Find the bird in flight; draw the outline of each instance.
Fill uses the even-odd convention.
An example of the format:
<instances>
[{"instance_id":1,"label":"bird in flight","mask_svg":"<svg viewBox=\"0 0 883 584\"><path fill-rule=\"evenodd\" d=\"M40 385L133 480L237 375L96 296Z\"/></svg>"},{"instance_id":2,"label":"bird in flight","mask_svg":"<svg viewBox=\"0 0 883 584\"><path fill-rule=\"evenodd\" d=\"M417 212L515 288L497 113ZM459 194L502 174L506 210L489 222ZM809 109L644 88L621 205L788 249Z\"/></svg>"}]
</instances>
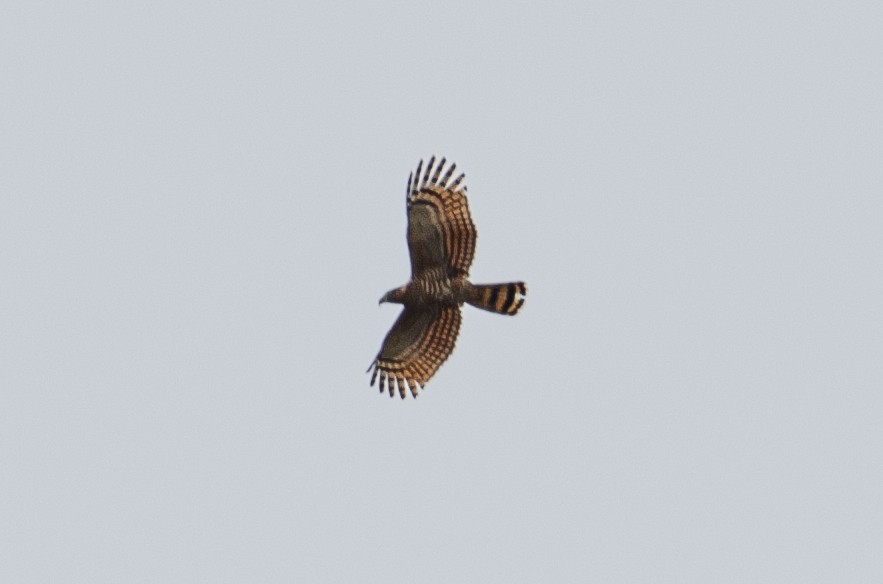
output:
<instances>
[{"instance_id":1,"label":"bird in flight","mask_svg":"<svg viewBox=\"0 0 883 584\"><path fill-rule=\"evenodd\" d=\"M453 163L445 170L446 159L442 158L436 167L433 155L424 171L422 159L409 178L407 186L408 242L411 267L411 279L407 284L386 293L379 301L403 304L404 308L383 341L382 347L368 371L373 368L370 385L379 379L379 389L393 397L397 391L404 400L407 390L415 397L448 357L454 348L461 321L460 308L464 302L481 309L505 315L515 315L523 305L526 289L523 281L498 284L473 284L467 279L476 244L477 233L469 212L463 174L452 180L456 167Z\"/></svg>"}]
</instances>

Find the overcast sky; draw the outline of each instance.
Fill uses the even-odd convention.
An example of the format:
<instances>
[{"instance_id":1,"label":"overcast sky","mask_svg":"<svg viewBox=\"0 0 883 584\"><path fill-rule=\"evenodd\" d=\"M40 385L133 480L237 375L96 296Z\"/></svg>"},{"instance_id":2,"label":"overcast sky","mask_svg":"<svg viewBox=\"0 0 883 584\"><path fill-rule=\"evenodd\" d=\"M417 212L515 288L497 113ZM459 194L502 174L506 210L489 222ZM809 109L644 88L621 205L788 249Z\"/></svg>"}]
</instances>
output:
<instances>
[{"instance_id":1,"label":"overcast sky","mask_svg":"<svg viewBox=\"0 0 883 584\"><path fill-rule=\"evenodd\" d=\"M377 582L883 582L883 188L883 9L876 3L773 2L437 3L307 3L115 2L9 2L0 10L0 581L20 583ZM364 374L400 307L376 301L407 278L405 180L419 159L443 154L465 171L479 240L471 277L477 282L527 281L527 302L514 319L465 308L457 349L417 400L381 397Z\"/></svg>"}]
</instances>

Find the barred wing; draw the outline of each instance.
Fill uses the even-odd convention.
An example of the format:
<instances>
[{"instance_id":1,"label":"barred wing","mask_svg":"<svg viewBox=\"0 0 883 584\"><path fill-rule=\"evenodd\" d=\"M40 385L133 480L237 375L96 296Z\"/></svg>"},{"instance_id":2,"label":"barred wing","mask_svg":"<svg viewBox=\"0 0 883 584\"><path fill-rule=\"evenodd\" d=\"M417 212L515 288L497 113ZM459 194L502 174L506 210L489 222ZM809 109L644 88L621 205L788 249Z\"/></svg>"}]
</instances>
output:
<instances>
[{"instance_id":1,"label":"barred wing","mask_svg":"<svg viewBox=\"0 0 883 584\"><path fill-rule=\"evenodd\" d=\"M477 234L469 212L466 195L468 190L463 183L464 173L451 181L456 165L452 163L441 179L446 160L442 158L437 167L433 155L424 172L422 159L415 173L408 177L408 241L413 279L427 270L443 268L448 277L467 276L474 256Z\"/></svg>"},{"instance_id":2,"label":"barred wing","mask_svg":"<svg viewBox=\"0 0 883 584\"><path fill-rule=\"evenodd\" d=\"M454 347L460 326L460 309L456 306L423 305L405 307L385 338L381 349L372 367L374 369L370 383L372 387L378 376L380 393L387 391L394 398L396 387L403 400L406 395L406 388L415 397L451 353Z\"/></svg>"}]
</instances>

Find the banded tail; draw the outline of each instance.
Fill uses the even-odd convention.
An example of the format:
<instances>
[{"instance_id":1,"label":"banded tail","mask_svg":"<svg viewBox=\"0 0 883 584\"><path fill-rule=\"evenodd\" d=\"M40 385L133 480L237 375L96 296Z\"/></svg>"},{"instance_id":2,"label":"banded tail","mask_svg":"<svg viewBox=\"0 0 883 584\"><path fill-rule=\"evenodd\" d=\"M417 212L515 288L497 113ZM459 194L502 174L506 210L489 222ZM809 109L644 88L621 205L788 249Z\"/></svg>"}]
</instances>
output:
<instances>
[{"instance_id":1,"label":"banded tail","mask_svg":"<svg viewBox=\"0 0 883 584\"><path fill-rule=\"evenodd\" d=\"M515 315L523 305L526 293L526 287L524 282L512 282L501 284L472 285L467 296L466 302L474 307L504 315Z\"/></svg>"}]
</instances>

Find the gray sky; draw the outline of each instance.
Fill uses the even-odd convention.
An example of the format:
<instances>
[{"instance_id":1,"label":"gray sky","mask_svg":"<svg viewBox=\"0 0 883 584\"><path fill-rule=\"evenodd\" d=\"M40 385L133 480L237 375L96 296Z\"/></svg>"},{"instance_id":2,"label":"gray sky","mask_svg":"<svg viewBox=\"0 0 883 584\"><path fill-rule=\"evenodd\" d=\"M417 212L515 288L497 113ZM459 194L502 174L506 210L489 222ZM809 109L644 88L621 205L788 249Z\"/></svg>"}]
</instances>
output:
<instances>
[{"instance_id":1,"label":"gray sky","mask_svg":"<svg viewBox=\"0 0 883 584\"><path fill-rule=\"evenodd\" d=\"M883 10L873 3L543 3L329 3L306 10L289 1L218 7L217 3L3 3L0 21L0 582L148 583L241 582L881 582L883 435L883 195ZM466 307L458 347L418 400L391 400L369 387L365 371L399 309L376 300L408 277L404 203L406 177L421 157L444 154L466 171L479 242L472 274L477 283L525 279L529 297L519 317L505 318Z\"/></svg>"}]
</instances>

